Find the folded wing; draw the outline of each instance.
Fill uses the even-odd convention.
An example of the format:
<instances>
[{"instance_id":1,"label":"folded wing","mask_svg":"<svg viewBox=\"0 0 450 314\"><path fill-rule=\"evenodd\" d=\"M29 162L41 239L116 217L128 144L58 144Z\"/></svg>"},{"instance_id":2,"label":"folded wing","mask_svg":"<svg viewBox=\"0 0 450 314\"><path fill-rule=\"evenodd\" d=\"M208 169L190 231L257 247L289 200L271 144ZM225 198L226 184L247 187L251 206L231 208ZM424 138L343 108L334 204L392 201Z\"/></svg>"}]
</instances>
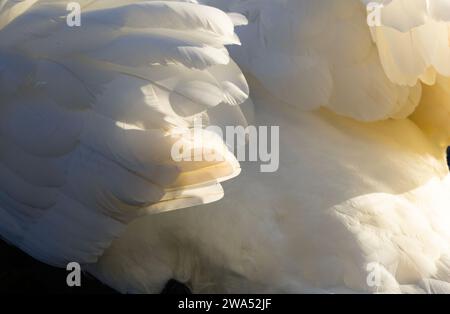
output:
<instances>
[{"instance_id":1,"label":"folded wing","mask_svg":"<svg viewBox=\"0 0 450 314\"><path fill-rule=\"evenodd\" d=\"M220 182L235 176L240 172L239 164L220 138L207 131L191 132L199 118L206 126L211 120L220 121L224 115L240 118L239 124L247 123L239 105L248 98L248 86L240 70L230 59L225 45L238 44L232 20L220 10L187 1L78 1L81 5L81 27L69 27L66 22L67 1L0 1L0 216L2 236L43 261L57 265L73 261L83 263L94 262L130 220L147 213L154 213L216 201L224 195ZM192 157L179 160L174 158L172 149L176 145L188 149L182 154ZM212 154L215 158L204 158Z\"/></svg>"}]
</instances>

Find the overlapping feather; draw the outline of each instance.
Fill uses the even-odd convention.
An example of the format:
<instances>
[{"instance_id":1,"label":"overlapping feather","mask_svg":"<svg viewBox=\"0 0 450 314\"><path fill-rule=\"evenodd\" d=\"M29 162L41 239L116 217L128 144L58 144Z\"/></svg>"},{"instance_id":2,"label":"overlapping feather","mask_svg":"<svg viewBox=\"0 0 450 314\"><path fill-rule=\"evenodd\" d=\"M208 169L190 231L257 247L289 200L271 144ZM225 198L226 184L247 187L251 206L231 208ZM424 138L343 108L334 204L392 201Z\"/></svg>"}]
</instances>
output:
<instances>
[{"instance_id":1,"label":"overlapping feather","mask_svg":"<svg viewBox=\"0 0 450 314\"><path fill-rule=\"evenodd\" d=\"M207 111L216 107L229 107L228 111L241 113L239 105L247 99L248 87L240 70L230 59L225 45L238 43L232 20L222 11L190 1L80 1L82 26L70 28L66 23L67 1L33 1L2 1L0 7L0 172L0 210L3 222L13 220L14 224L1 224L2 236L43 261L57 265L72 261L83 263L95 261L126 224L143 214L163 211L216 201L224 195L220 182L239 174L239 164L220 138L212 136L206 131L196 135L189 131L198 116L206 120L221 117ZM171 149L178 140L190 145L194 155L211 153L206 148L218 155L217 161L176 162L171 154Z\"/></svg>"}]
</instances>

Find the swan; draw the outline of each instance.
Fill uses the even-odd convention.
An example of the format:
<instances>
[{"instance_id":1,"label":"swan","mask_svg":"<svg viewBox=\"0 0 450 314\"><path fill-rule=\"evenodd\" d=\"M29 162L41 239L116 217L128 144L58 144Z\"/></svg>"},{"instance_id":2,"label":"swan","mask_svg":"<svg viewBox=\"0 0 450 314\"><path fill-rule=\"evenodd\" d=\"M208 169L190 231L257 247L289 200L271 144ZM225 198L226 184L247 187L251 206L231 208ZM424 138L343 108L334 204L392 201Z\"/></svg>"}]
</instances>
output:
<instances>
[{"instance_id":1,"label":"swan","mask_svg":"<svg viewBox=\"0 0 450 314\"><path fill-rule=\"evenodd\" d=\"M207 131L194 133L188 132L198 116L219 121L228 115L242 124L245 120L239 105L248 98L248 86L242 73L230 57L225 45L239 44L233 23L227 14L213 7L178 1L80 1L81 27L70 27L68 21L67 2L38 0L8 1L0 1L0 74L1 123L0 132L1 158L0 231L2 237L38 259L55 266L63 266L69 262L95 263L104 251L132 220L147 215L215 201L223 196L221 182L240 174L240 165L220 138ZM172 147L179 142L185 143L193 157L203 156L208 151L222 157L211 161L201 158L193 162L176 162L171 156Z\"/></svg>"},{"instance_id":2,"label":"swan","mask_svg":"<svg viewBox=\"0 0 450 314\"><path fill-rule=\"evenodd\" d=\"M1 161L0 235L41 261L57 266L74 261L102 281L123 293L158 293L171 277L198 293L450 293L450 178L445 154L450 138L450 0L318 0L82 1L82 22L91 27L72 29L58 26L58 19L65 14L64 1L28 1L1 1L0 30L2 112L0 116ZM208 134L181 136L174 129L192 127L198 117L210 125L279 126L279 171L263 173L257 162L237 160L227 149L223 139ZM170 156L170 146L179 139L192 143L192 154L198 154L195 137L206 137L201 143L224 155L219 163L201 161L176 163ZM378 10L378 23L368 23L372 13L368 7Z\"/></svg>"}]
</instances>

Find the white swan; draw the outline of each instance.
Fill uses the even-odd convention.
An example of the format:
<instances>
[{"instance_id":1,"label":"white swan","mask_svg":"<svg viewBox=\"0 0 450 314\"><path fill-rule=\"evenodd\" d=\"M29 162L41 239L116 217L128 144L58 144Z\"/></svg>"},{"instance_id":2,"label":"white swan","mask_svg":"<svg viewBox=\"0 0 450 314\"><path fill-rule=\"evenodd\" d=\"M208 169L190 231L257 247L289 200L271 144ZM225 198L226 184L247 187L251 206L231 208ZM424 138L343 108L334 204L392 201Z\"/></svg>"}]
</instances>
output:
<instances>
[{"instance_id":1,"label":"white swan","mask_svg":"<svg viewBox=\"0 0 450 314\"><path fill-rule=\"evenodd\" d=\"M81 27L68 27L67 1L1 1L0 28L0 161L0 232L3 237L40 260L62 267L70 261L94 263L129 222L142 215L211 202L221 198L223 193L220 182L237 175L240 169L235 157L225 149L221 138L208 136L207 132L187 136L178 129L188 129L197 115L220 121L222 111L239 120L242 114L238 105L248 98L248 86L238 67L231 61L224 45L239 43L234 31L234 25L225 13L215 8L190 3L170 1L81 1ZM203 154L201 144L222 155L222 161L175 162L171 156L171 149L179 140L192 144L192 155ZM209 114L208 109L216 110Z\"/></svg>"},{"instance_id":2,"label":"white swan","mask_svg":"<svg viewBox=\"0 0 450 314\"><path fill-rule=\"evenodd\" d=\"M380 25L367 26L365 0L233 0L206 0L202 2L230 12L228 19L223 12L192 3L151 1L144 5L122 0L114 9L107 1L95 2L85 18L95 20L100 36L90 37L80 29L79 38L62 28L51 29L52 23L39 24L32 11L41 8L40 14L52 14L44 1L26 1L11 7L6 1L6 14L0 15L1 36L12 41L0 41L5 50L3 72L13 79L2 83L1 149L2 171L10 176L2 181L2 235L35 257L57 265L76 260L84 263L83 267L108 284L123 292L158 292L170 277L185 283L196 292L450 292L450 179L444 153L449 142L450 78L450 3L446 0L382 1ZM157 193L135 181L144 178L146 183L167 174L153 156L156 150L170 166L167 145L149 137L139 141L135 132L150 129L167 131L166 120L183 126L191 115L198 112L218 124L246 124L250 116L246 85L236 67L227 59L222 45L236 43L231 20L240 25L244 19L237 12L247 16L249 25L238 28L243 46L232 47L232 56L245 72L251 88L256 126L280 126L280 171L262 174L257 163L241 162L242 173L235 179L224 183L225 197L216 203L145 216L139 214L188 206L217 199L220 189L215 181L238 174L238 166L231 156L209 173L209 165L196 164L198 172L187 171L179 185L169 184ZM143 111L157 106L131 77L140 76L155 85L168 74L186 84L189 101L165 96L163 110ZM60 105L56 109L48 105L36 108L49 111L42 118L63 123L55 133L25 115L38 102L26 102L27 93L38 93ZM159 23L157 45L149 39L149 47L133 40L135 33L148 32L153 35L151 20ZM51 73L37 79L29 74L29 68L56 58L63 69L50 65L32 73ZM77 39L77 45L65 51L58 43L60 39ZM22 36L42 37L39 32L47 33L47 40L23 41ZM209 195L192 187L192 182L215 190ZM20 29L21 25L37 22L34 34ZM76 90L62 79L84 83ZM83 119L83 129L72 128L75 119ZM173 50L165 45L168 38L175 47L197 47ZM166 94L178 89L177 83L164 88ZM20 49L20 57L11 57L10 49ZM166 207L165 192L174 203ZM67 71L55 80L54 71ZM175 197L194 192L194 198ZM125 168L127 176L113 175ZM202 79L207 71L215 80ZM145 19L145 14L155 14L153 20ZM89 147L89 155L77 151ZM92 122L92 116L107 117ZM128 138L119 137L123 132L131 134ZM25 3L34 4L23 12ZM119 99L117 91L128 94ZM180 191L171 195L173 185ZM125 109L123 99L131 102ZM73 118L81 112L84 118Z\"/></svg>"}]
</instances>

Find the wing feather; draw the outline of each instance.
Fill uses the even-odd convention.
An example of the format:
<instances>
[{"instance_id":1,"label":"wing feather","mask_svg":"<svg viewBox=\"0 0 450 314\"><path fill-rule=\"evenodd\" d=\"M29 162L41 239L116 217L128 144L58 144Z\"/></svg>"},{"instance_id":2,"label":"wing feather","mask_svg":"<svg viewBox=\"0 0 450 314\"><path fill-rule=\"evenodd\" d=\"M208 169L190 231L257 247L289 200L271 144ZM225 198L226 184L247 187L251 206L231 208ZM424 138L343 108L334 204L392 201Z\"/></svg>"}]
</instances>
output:
<instances>
[{"instance_id":1,"label":"wing feather","mask_svg":"<svg viewBox=\"0 0 450 314\"><path fill-rule=\"evenodd\" d=\"M212 108L226 106L228 111L242 113L239 107L248 97L248 86L240 70L230 59L225 45L238 43L233 22L227 14L215 8L197 4L193 1L80 1L82 8L82 28L70 28L65 23L66 1L39 1L0 2L0 147L0 215L5 222L13 220L15 224L0 226L2 235L30 254L46 262L61 266L70 261L85 263L95 262L102 252L129 222L148 213L156 213L216 201L224 195L220 183L237 175L240 170L239 164L220 138L205 131L196 134L191 130L197 117L204 117L207 122ZM171 148L180 141L186 144L189 154L203 158L179 162L171 156ZM206 154L217 153L217 161L207 161ZM220 120L220 110L211 115Z\"/></svg>"}]
</instances>

